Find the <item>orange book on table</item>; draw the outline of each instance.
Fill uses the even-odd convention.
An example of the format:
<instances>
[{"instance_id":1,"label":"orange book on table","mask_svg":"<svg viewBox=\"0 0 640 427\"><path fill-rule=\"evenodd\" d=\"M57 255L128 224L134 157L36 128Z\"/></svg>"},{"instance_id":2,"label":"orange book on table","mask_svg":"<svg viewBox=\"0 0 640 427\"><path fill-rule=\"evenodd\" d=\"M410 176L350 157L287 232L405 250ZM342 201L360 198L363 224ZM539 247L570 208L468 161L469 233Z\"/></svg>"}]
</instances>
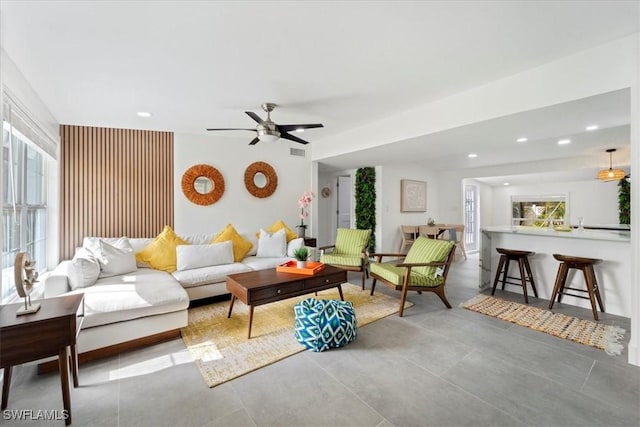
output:
<instances>
[{"instance_id":1,"label":"orange book on table","mask_svg":"<svg viewBox=\"0 0 640 427\"><path fill-rule=\"evenodd\" d=\"M296 274L307 275L313 275L321 271L325 268L325 265L319 262L315 262L307 261L305 268L297 268L297 261L289 261L276 267L277 272L283 272Z\"/></svg>"}]
</instances>

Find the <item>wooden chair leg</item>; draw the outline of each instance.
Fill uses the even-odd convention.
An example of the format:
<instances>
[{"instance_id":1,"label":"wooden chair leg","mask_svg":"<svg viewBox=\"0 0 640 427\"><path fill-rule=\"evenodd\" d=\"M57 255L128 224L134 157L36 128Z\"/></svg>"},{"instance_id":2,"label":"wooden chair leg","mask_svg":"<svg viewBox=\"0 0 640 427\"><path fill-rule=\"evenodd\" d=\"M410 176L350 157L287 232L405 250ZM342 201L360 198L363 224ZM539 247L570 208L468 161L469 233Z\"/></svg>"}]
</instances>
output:
<instances>
[{"instance_id":1,"label":"wooden chair leg","mask_svg":"<svg viewBox=\"0 0 640 427\"><path fill-rule=\"evenodd\" d=\"M559 285L557 297L557 302L560 303L564 294L563 294L569 272L570 269L568 264L567 263L563 263L563 274L560 282Z\"/></svg>"},{"instance_id":2,"label":"wooden chair leg","mask_svg":"<svg viewBox=\"0 0 640 427\"><path fill-rule=\"evenodd\" d=\"M525 273L524 263L521 257L518 261L518 264L523 290L524 299L526 304L528 304L528 298L527 283Z\"/></svg>"},{"instance_id":3,"label":"wooden chair leg","mask_svg":"<svg viewBox=\"0 0 640 427\"><path fill-rule=\"evenodd\" d=\"M438 296L448 309L451 309L452 307L446 297L444 286L441 285L436 288L433 289L433 292Z\"/></svg>"},{"instance_id":4,"label":"wooden chair leg","mask_svg":"<svg viewBox=\"0 0 640 427\"><path fill-rule=\"evenodd\" d=\"M376 278L373 278L372 283L370 295L373 296L377 280Z\"/></svg>"},{"instance_id":5,"label":"wooden chair leg","mask_svg":"<svg viewBox=\"0 0 640 427\"><path fill-rule=\"evenodd\" d=\"M404 306L405 304L407 293L407 289L406 285L405 285L402 290L400 305L399 310L399 317L403 317Z\"/></svg>"},{"instance_id":6,"label":"wooden chair leg","mask_svg":"<svg viewBox=\"0 0 640 427\"><path fill-rule=\"evenodd\" d=\"M594 292L600 308L601 312L605 313L605 311L598 285L593 266L589 266L588 268L589 268L591 275L593 279L594 288Z\"/></svg>"},{"instance_id":7,"label":"wooden chair leg","mask_svg":"<svg viewBox=\"0 0 640 427\"><path fill-rule=\"evenodd\" d=\"M565 263L561 263L558 270L553 290L550 298L549 305L549 309L553 309L554 302L557 296L559 296L559 292L563 282L566 278L567 268Z\"/></svg>"},{"instance_id":8,"label":"wooden chair leg","mask_svg":"<svg viewBox=\"0 0 640 427\"><path fill-rule=\"evenodd\" d=\"M362 272L362 281L361 279L362 285L362 289L364 292L365 288L365 276L366 270L365 268Z\"/></svg>"},{"instance_id":9,"label":"wooden chair leg","mask_svg":"<svg viewBox=\"0 0 640 427\"><path fill-rule=\"evenodd\" d=\"M582 269L583 273L592 310L593 315L595 320L598 321L599 319L598 317L596 303L594 295L594 287L593 280L591 274L589 270L589 266L586 266Z\"/></svg>"},{"instance_id":10,"label":"wooden chair leg","mask_svg":"<svg viewBox=\"0 0 640 427\"><path fill-rule=\"evenodd\" d=\"M524 257L524 263L526 271L528 275L531 286L534 293L535 297L538 297L537 289L536 289L534 280L530 265L528 261L528 257Z\"/></svg>"},{"instance_id":11,"label":"wooden chair leg","mask_svg":"<svg viewBox=\"0 0 640 427\"><path fill-rule=\"evenodd\" d=\"M497 268L495 277L492 290L491 295L494 295L499 279L501 271L502 268L505 260L505 256L501 255L499 261L498 267Z\"/></svg>"},{"instance_id":12,"label":"wooden chair leg","mask_svg":"<svg viewBox=\"0 0 640 427\"><path fill-rule=\"evenodd\" d=\"M504 269L503 272L501 289L504 290L506 284L509 266L510 265L510 261L509 257L505 257Z\"/></svg>"}]
</instances>

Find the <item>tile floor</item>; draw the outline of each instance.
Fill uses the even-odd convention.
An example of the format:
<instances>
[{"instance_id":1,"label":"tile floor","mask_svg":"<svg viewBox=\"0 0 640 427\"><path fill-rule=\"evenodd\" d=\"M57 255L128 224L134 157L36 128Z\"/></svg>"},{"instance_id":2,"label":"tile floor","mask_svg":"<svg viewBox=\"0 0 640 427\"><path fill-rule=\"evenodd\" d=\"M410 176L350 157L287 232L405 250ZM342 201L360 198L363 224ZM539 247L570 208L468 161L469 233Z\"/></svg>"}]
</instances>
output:
<instances>
[{"instance_id":1,"label":"tile floor","mask_svg":"<svg viewBox=\"0 0 640 427\"><path fill-rule=\"evenodd\" d=\"M79 389L72 389L73 426L489 426L638 426L640 422L640 368L628 365L626 353L617 356L462 309L457 306L477 294L478 255L456 261L451 271L446 291L454 309L447 310L433 294L411 294L410 300L416 304L401 318L394 315L360 328L358 340L342 349L320 353L304 352L212 389L207 388L180 339L81 366ZM62 409L58 374L37 375L34 365L15 367L9 402L9 409ZM567 314L590 319L590 310L560 305L559 309ZM2 426L51 425L51 422L6 420L3 412ZM629 329L629 319L605 314L602 321ZM520 301L521 295L499 291L502 296ZM547 302L531 298L531 304L545 306ZM396 293L380 285L380 292ZM359 276L353 275L350 280L357 284Z\"/></svg>"}]
</instances>

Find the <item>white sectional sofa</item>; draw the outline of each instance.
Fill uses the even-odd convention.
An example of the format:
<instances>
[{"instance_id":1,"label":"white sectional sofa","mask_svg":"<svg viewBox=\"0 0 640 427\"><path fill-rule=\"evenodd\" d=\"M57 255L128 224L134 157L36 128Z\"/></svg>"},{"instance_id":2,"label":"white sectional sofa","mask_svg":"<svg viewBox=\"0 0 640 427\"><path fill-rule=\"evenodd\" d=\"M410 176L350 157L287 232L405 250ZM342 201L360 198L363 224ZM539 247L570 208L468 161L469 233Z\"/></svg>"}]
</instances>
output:
<instances>
[{"instance_id":1,"label":"white sectional sofa","mask_svg":"<svg viewBox=\"0 0 640 427\"><path fill-rule=\"evenodd\" d=\"M259 252L259 239L252 233L243 233L243 237L254 246L240 262L233 262L233 255L228 259L209 261L198 255L207 252L214 235L179 236L191 246L191 259L181 259L183 268L172 273L150 268L139 261L126 273L98 277L93 284L86 271L96 267L77 259L80 252L100 246L111 248L121 246L131 249L134 254L139 252L153 242L154 238L85 238L74 259L62 261L53 272L44 277L44 298L80 293L84 294L85 317L78 340L78 351L81 355L81 360L88 360L121 350L164 340L178 336L179 329L187 325L187 310L191 301L227 294L225 279L230 274L272 268L291 259L294 249L303 245L303 239L295 239L285 244L285 251L275 258ZM114 266L100 262L100 276ZM181 260L179 254L177 264L180 269Z\"/></svg>"}]
</instances>

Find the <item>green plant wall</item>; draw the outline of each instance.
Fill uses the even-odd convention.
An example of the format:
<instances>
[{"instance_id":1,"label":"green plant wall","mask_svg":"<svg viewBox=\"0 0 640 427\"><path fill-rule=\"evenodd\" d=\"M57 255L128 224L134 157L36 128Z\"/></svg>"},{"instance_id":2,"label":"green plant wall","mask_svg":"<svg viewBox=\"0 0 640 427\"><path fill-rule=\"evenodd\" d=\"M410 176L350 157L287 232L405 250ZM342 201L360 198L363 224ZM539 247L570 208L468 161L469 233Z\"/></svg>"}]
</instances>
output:
<instances>
[{"instance_id":1,"label":"green plant wall","mask_svg":"<svg viewBox=\"0 0 640 427\"><path fill-rule=\"evenodd\" d=\"M618 192L619 214L619 224L630 224L631 197L630 181L627 176L620 180L618 184L619 188Z\"/></svg>"},{"instance_id":2,"label":"green plant wall","mask_svg":"<svg viewBox=\"0 0 640 427\"><path fill-rule=\"evenodd\" d=\"M355 206L356 224L356 229L368 229L373 230L369 244L369 252L374 254L376 246L376 238L375 234L376 224L376 213L375 209L376 199L375 183L376 179L375 167L365 167L357 169L356 173L355 188L355 196L356 202Z\"/></svg>"}]
</instances>

